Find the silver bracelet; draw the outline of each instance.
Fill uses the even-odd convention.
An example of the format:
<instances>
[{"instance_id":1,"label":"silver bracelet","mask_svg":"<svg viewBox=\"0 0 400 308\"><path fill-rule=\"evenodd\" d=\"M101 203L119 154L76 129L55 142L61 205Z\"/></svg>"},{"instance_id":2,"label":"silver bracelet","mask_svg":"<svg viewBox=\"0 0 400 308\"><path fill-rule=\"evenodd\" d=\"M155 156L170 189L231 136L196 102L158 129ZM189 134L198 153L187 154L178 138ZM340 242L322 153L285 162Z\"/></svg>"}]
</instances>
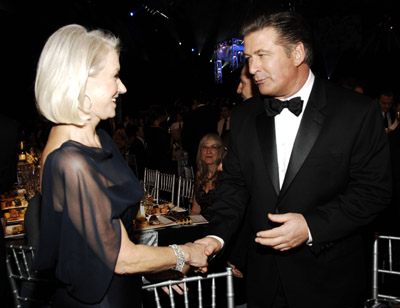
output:
<instances>
[{"instance_id":1,"label":"silver bracelet","mask_svg":"<svg viewBox=\"0 0 400 308\"><path fill-rule=\"evenodd\" d=\"M185 258L184 253L181 247L175 244L171 245L169 245L169 247L173 248L177 260L175 270L182 272L183 268L185 264Z\"/></svg>"}]
</instances>

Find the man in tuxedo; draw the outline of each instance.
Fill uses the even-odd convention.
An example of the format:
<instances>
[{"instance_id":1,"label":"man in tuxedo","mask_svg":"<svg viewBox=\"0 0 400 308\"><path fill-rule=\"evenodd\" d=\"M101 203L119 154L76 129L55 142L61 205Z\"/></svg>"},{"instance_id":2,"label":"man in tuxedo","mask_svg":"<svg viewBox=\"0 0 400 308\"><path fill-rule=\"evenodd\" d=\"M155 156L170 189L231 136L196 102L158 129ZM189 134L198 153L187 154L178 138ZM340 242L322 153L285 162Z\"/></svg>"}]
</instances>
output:
<instances>
[{"instance_id":1,"label":"man in tuxedo","mask_svg":"<svg viewBox=\"0 0 400 308\"><path fill-rule=\"evenodd\" d=\"M230 106L227 104L222 104L220 108L220 119L217 124L217 132L220 137L221 137L227 133L228 131L229 133L230 125Z\"/></svg>"},{"instance_id":2,"label":"man in tuxedo","mask_svg":"<svg viewBox=\"0 0 400 308\"><path fill-rule=\"evenodd\" d=\"M223 171L216 185L216 195L212 206L213 217L208 230L210 235L197 241L206 245L205 253L211 257L229 243L247 207L245 223L249 228L248 252L247 271L247 293L248 307L333 308L357 307L364 300L365 282L364 252L361 230L375 218L390 202L391 186L389 148L378 105L373 100L333 84L314 75L310 69L313 57L311 35L307 25L299 15L291 12L282 12L258 17L243 25L244 51L252 76L261 93L232 111L229 150L223 162Z\"/></svg>"},{"instance_id":3,"label":"man in tuxedo","mask_svg":"<svg viewBox=\"0 0 400 308\"><path fill-rule=\"evenodd\" d=\"M384 126L386 130L387 134L393 130L392 126L395 124L395 113L393 109L394 98L393 93L393 92L388 90L384 90L382 91L381 91L378 97L378 101L381 109L383 120Z\"/></svg>"}]
</instances>

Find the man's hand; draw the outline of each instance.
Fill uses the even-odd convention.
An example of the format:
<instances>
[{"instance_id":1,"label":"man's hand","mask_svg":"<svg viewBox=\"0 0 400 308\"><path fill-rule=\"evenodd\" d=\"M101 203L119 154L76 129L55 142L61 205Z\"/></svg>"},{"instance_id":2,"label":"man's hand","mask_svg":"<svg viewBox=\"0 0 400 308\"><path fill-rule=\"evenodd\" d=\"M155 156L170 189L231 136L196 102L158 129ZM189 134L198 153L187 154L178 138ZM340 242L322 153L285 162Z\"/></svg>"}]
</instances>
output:
<instances>
[{"instance_id":1,"label":"man's hand","mask_svg":"<svg viewBox=\"0 0 400 308\"><path fill-rule=\"evenodd\" d=\"M283 224L281 226L268 230L258 232L255 241L259 244L272 247L274 249L281 251L285 251L299 246L307 241L309 237L308 230L308 226L306 221L303 215L295 213L288 213L286 214L267 214L270 221Z\"/></svg>"},{"instance_id":2,"label":"man's hand","mask_svg":"<svg viewBox=\"0 0 400 308\"><path fill-rule=\"evenodd\" d=\"M216 239L212 237L205 237L196 241L195 242L195 243L204 245L204 252L207 257L213 257L217 252L221 250L222 246L220 242ZM208 268L206 267L199 267L198 271L202 272L203 273L207 272Z\"/></svg>"},{"instance_id":3,"label":"man's hand","mask_svg":"<svg viewBox=\"0 0 400 308\"><path fill-rule=\"evenodd\" d=\"M208 255L206 255L205 250L205 245L201 243L190 243L190 242L183 245L181 245L182 250L184 251L186 264L188 264L194 267L203 267L208 265L207 260L208 262Z\"/></svg>"}]
</instances>

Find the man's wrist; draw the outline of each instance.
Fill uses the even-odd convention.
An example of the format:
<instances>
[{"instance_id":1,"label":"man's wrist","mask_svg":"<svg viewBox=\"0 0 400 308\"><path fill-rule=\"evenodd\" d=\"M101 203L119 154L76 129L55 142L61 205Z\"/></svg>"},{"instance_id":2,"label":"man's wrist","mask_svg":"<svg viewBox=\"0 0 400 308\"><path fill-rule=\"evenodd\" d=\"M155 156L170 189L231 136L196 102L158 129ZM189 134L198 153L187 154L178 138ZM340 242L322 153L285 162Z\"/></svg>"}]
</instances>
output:
<instances>
[{"instance_id":1,"label":"man's wrist","mask_svg":"<svg viewBox=\"0 0 400 308\"><path fill-rule=\"evenodd\" d=\"M220 248L221 250L224 246L224 240L218 236L214 235L207 235L206 237L214 238L214 239L218 240L218 241L220 244L221 245Z\"/></svg>"}]
</instances>

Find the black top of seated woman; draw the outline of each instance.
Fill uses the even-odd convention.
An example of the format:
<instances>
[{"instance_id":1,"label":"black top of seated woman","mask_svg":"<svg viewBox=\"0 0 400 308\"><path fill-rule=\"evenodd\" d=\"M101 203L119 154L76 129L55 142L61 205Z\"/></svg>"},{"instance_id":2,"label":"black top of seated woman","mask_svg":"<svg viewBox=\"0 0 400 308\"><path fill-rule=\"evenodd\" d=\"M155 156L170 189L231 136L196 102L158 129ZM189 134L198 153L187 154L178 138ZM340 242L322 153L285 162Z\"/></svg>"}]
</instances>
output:
<instances>
[{"instance_id":1,"label":"black top of seated woman","mask_svg":"<svg viewBox=\"0 0 400 308\"><path fill-rule=\"evenodd\" d=\"M103 148L89 147L74 141L67 141L58 149L48 155L43 171L42 188L42 202L40 236L37 256L34 261L34 268L40 270L55 269L56 276L63 284L64 288L56 293L56 301L73 307L133 307L136 302L140 308L140 275L115 275L114 270L121 245L121 231L119 219L121 219L129 234L133 229L132 222L137 211L143 194L141 186L110 137L105 131L99 129L98 134Z\"/></svg>"},{"instance_id":2,"label":"black top of seated woman","mask_svg":"<svg viewBox=\"0 0 400 308\"><path fill-rule=\"evenodd\" d=\"M197 191L196 192L195 198L201 209L200 213L203 217L209 221L210 221L211 217L211 211L212 201L214 197L215 191L214 189L210 189L207 193L203 187L199 187Z\"/></svg>"}]
</instances>

